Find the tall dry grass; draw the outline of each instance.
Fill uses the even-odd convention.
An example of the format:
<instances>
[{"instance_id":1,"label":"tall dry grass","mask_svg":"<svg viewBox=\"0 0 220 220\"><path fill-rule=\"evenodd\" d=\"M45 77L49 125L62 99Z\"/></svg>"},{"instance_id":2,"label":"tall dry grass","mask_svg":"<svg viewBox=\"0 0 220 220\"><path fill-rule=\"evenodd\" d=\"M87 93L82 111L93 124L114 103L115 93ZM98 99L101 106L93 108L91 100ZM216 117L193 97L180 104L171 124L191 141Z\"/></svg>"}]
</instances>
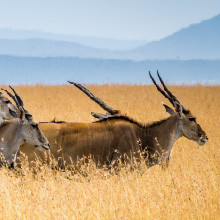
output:
<instances>
[{"instance_id":1,"label":"tall dry grass","mask_svg":"<svg viewBox=\"0 0 220 220\"><path fill-rule=\"evenodd\" d=\"M169 167L166 171L157 166L148 169L144 166L132 171L127 168L122 168L118 174L111 174L103 169L96 169L93 162L82 168L85 175L78 174L72 175L68 172L59 172L40 165L33 171L26 166L21 173L0 168L0 218L20 219L114 219L220 219L220 129L220 87L198 86L190 87L186 86L170 87L185 107L189 107L196 117L198 121L209 137L209 142L203 146L199 146L195 143L184 138L180 139L174 146ZM53 119L80 122L93 122L90 111L103 112L99 107L73 86L20 86L15 88L22 97L28 110L33 114L35 121L48 121ZM91 91L116 109L120 109L123 113L133 117L137 120L145 123L158 120L168 116L160 103L166 99L151 86L105 85L101 86L87 86Z\"/></svg>"}]
</instances>

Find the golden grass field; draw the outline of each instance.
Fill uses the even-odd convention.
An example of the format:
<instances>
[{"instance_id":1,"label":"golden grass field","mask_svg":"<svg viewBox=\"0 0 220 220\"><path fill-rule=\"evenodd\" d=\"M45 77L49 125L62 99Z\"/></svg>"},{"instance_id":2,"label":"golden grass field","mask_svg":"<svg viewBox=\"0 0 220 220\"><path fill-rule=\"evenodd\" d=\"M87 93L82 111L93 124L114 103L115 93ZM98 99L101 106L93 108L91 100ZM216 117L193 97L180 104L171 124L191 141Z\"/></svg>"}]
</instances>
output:
<instances>
[{"instance_id":1,"label":"golden grass field","mask_svg":"<svg viewBox=\"0 0 220 220\"><path fill-rule=\"evenodd\" d=\"M158 166L148 169L143 165L138 169L132 171L128 168L124 168L117 174L112 174L102 169L96 169L93 162L81 169L88 175L84 176L79 174L71 175L67 172L62 172L51 170L46 166L39 166L39 170L34 172L26 166L20 174L5 168L0 168L0 219L19 219L152 219L220 219L220 86L183 86L170 86L171 91L175 94L184 106L189 109L197 117L197 121L206 132L209 137L208 143L203 146L199 146L195 143L184 138L180 139L174 146L169 167L165 170ZM23 98L26 108L33 114L35 121L48 121L54 119L72 122L93 122L90 111L103 112L103 110L80 91L72 86L47 86L38 85L34 86L23 86L15 87L17 91ZM162 100L167 103L164 97L152 86L105 85L99 86L87 86L91 91L115 109L120 109L122 113L126 114L141 122L146 123L159 120L168 116L161 104Z\"/></svg>"}]
</instances>

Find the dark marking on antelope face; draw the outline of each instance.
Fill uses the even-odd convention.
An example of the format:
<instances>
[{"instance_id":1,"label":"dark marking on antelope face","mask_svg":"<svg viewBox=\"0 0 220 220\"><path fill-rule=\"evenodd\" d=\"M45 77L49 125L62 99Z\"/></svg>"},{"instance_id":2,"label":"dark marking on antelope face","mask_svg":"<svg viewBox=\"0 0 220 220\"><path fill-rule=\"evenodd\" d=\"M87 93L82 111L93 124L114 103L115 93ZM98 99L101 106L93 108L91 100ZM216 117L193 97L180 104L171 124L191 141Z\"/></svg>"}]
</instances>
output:
<instances>
[{"instance_id":1,"label":"dark marking on antelope face","mask_svg":"<svg viewBox=\"0 0 220 220\"><path fill-rule=\"evenodd\" d=\"M183 114L182 116L181 123L181 128L183 135L184 136L189 139L194 141L198 143L197 144L201 146L205 144L208 140L208 138L205 132L197 122L195 117L189 112L187 114Z\"/></svg>"}]
</instances>

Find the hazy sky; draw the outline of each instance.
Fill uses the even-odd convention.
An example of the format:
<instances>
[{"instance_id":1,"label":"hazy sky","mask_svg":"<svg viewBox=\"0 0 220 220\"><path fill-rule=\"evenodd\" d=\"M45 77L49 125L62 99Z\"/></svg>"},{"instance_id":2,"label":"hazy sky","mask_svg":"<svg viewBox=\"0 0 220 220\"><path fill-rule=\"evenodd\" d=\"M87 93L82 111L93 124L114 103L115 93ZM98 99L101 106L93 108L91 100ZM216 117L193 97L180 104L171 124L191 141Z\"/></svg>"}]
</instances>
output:
<instances>
[{"instance_id":1,"label":"hazy sky","mask_svg":"<svg viewBox=\"0 0 220 220\"><path fill-rule=\"evenodd\" d=\"M139 39L150 40L159 39L193 23L197 23L201 21L212 17L220 13L220 0L134 0L0 0L0 28L11 28L18 29L39 30L57 33L79 35L116 38L121 39Z\"/></svg>"}]
</instances>

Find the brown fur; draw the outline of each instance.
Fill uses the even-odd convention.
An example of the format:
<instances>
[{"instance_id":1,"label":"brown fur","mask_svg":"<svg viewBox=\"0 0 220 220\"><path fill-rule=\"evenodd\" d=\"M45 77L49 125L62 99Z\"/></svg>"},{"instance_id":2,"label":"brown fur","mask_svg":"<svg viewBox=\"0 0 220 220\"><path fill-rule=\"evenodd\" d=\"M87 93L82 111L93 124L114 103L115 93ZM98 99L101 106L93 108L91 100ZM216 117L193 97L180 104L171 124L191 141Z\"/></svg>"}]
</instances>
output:
<instances>
[{"instance_id":1,"label":"brown fur","mask_svg":"<svg viewBox=\"0 0 220 220\"><path fill-rule=\"evenodd\" d=\"M126 116L118 116L102 120L95 123L40 123L40 128L48 139L51 145L51 153L55 159L62 157L67 163L71 163L71 158L74 162L79 158L92 156L97 163L106 164L114 164L116 160L120 158L125 159L124 155L127 155L130 159L134 154L132 153L140 151L144 152L147 162L150 166L154 164L163 163L169 159L173 145L177 139L184 135L181 128L183 121L188 127L192 125L193 130L196 140L205 135L198 124L194 124L187 119L192 115L185 115L182 113L184 117L180 119L179 114L174 112L169 118L148 125L142 124ZM24 146L20 149L29 156L32 155L31 160L33 160L33 153L27 151L27 147ZM193 140L193 138L189 137L188 138Z\"/></svg>"}]
</instances>

